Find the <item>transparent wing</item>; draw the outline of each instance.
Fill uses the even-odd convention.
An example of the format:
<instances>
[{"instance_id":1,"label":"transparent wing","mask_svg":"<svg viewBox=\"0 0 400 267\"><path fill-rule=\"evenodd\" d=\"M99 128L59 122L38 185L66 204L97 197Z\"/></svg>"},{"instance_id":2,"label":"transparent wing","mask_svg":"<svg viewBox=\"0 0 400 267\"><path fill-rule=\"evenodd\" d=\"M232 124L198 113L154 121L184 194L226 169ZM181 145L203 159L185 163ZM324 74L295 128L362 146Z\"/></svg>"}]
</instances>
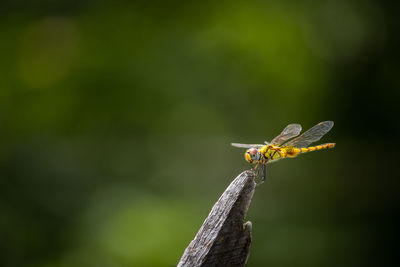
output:
<instances>
[{"instance_id":1,"label":"transparent wing","mask_svg":"<svg viewBox=\"0 0 400 267\"><path fill-rule=\"evenodd\" d=\"M232 146L242 148L259 148L264 146L265 145L259 144L247 144L235 143L231 143Z\"/></svg>"},{"instance_id":2,"label":"transparent wing","mask_svg":"<svg viewBox=\"0 0 400 267\"><path fill-rule=\"evenodd\" d=\"M288 140L299 135L302 129L301 125L299 124L290 124L285 127L285 128L280 134L273 139L270 143L274 145L279 145Z\"/></svg>"},{"instance_id":3,"label":"transparent wing","mask_svg":"<svg viewBox=\"0 0 400 267\"><path fill-rule=\"evenodd\" d=\"M333 121L324 121L314 126L304 133L298 137L286 143L285 146L306 147L312 143L317 141L321 139L323 135L330 131L331 128L333 127L334 123Z\"/></svg>"}]
</instances>

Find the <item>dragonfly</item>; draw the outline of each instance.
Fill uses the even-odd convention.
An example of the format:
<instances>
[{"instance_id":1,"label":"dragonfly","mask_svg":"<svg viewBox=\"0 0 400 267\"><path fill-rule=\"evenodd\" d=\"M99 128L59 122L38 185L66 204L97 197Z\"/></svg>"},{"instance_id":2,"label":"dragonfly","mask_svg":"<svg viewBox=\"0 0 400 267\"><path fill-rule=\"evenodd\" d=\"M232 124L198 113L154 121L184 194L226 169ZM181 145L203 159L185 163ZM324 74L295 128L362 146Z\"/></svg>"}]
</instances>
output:
<instances>
[{"instance_id":1,"label":"dragonfly","mask_svg":"<svg viewBox=\"0 0 400 267\"><path fill-rule=\"evenodd\" d=\"M244 154L245 160L251 164L256 164L254 168L260 176L262 176L261 184L266 180L266 164L286 158L293 158L301 154L322 149L333 148L336 143L329 143L313 146L308 146L311 144L321 139L324 135L330 131L334 124L334 121L325 121L317 124L299 136L302 129L301 124L290 124L285 127L283 131L270 142L264 142L264 144L251 144L231 143L232 146L242 148L248 148Z\"/></svg>"}]
</instances>

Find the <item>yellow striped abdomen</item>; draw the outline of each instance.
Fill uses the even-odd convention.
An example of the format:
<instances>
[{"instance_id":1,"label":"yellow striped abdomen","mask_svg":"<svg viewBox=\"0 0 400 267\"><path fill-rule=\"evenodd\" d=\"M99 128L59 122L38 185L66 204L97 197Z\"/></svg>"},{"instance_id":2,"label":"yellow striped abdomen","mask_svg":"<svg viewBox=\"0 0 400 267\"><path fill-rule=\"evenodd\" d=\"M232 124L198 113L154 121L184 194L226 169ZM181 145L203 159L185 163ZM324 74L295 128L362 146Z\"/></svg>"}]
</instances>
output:
<instances>
[{"instance_id":1,"label":"yellow striped abdomen","mask_svg":"<svg viewBox=\"0 0 400 267\"><path fill-rule=\"evenodd\" d=\"M328 143L326 144L318 145L305 148L289 147L282 147L283 151L284 150L286 158L287 157L296 157L298 154L305 153L322 149L331 148L335 147L335 143Z\"/></svg>"}]
</instances>

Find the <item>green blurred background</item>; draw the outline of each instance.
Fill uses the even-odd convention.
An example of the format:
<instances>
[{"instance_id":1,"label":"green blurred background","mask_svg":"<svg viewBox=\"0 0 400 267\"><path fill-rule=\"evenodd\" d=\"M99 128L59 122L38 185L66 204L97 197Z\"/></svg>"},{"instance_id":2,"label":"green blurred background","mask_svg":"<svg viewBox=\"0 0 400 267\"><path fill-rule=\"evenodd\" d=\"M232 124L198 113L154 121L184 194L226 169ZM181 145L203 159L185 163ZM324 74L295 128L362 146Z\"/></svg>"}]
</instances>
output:
<instances>
[{"instance_id":1,"label":"green blurred background","mask_svg":"<svg viewBox=\"0 0 400 267\"><path fill-rule=\"evenodd\" d=\"M312 153L269 165L267 182L256 190L248 215L253 224L253 241L248 266L396 266L398 262L398 216L400 207L397 146L395 140L399 138L398 107L400 79L398 3L374 0L358 1L111 1L17 1L2 1L0 15L0 168L0 266L175 266L218 197L238 174L249 167L243 158L243 150L231 147L229 142L258 143L271 139L290 123L300 123L306 129L323 120L335 120L335 127L320 142L337 142L336 149Z\"/></svg>"}]
</instances>

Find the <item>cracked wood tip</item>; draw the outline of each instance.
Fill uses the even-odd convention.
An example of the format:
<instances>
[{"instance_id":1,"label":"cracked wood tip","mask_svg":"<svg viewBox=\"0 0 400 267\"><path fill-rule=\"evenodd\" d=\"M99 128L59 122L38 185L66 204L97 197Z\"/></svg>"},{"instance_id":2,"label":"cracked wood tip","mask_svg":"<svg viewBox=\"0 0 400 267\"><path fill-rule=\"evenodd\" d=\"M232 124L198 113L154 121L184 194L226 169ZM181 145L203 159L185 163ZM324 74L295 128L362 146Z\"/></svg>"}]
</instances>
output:
<instances>
[{"instance_id":1,"label":"cracked wood tip","mask_svg":"<svg viewBox=\"0 0 400 267\"><path fill-rule=\"evenodd\" d=\"M251 222L243 223L256 186L254 179L255 175L253 171L249 170L241 173L228 187L215 204L196 235L189 245L186 249L178 265L179 267L186 266L245 266L249 253L251 241L251 232L252 226Z\"/></svg>"}]
</instances>

